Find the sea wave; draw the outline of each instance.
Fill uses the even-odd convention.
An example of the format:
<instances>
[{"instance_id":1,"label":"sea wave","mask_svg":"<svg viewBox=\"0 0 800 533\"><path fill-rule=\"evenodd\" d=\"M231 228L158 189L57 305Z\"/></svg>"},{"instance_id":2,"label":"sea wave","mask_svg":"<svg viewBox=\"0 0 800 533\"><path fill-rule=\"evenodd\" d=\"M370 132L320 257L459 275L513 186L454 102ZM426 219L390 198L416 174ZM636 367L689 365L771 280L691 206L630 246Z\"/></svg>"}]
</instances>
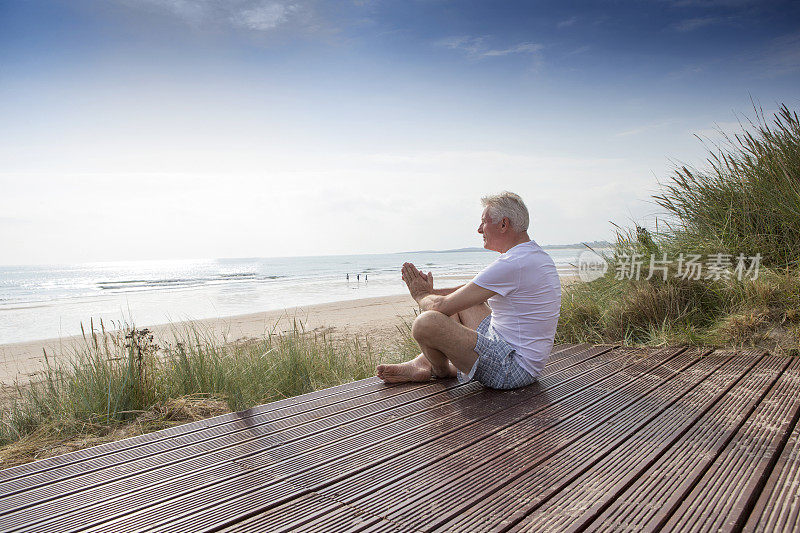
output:
<instances>
[{"instance_id":1,"label":"sea wave","mask_svg":"<svg viewBox=\"0 0 800 533\"><path fill-rule=\"evenodd\" d=\"M96 287L105 291L123 291L180 288L193 287L211 284L246 281L268 281L286 278L288 276L274 275L265 275L249 272L244 273L229 273L206 277L182 278L142 279L136 279L101 281L97 282Z\"/></svg>"}]
</instances>

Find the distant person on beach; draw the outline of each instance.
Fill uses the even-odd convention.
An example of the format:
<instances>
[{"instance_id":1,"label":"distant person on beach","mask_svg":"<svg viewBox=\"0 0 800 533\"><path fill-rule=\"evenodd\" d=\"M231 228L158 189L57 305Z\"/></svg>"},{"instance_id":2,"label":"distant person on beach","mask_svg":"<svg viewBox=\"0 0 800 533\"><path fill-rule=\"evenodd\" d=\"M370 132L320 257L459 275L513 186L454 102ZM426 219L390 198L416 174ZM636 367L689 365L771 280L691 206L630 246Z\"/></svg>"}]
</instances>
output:
<instances>
[{"instance_id":1,"label":"distant person on beach","mask_svg":"<svg viewBox=\"0 0 800 533\"><path fill-rule=\"evenodd\" d=\"M423 312L414 321L411 333L423 351L414 359L405 363L377 366L377 376L385 382L427 381L432 378L458 378L462 383L475 379L490 388L509 389L531 384L541 372L550 354L560 312L561 292L560 280L553 260L541 247L528 237L529 213L522 199L514 193L505 192L480 199L484 208L477 232L483 235L484 248L501 253L500 257L475 276L469 283L453 289L434 289L432 272L422 273L410 262L402 266L402 278Z\"/></svg>"}]
</instances>

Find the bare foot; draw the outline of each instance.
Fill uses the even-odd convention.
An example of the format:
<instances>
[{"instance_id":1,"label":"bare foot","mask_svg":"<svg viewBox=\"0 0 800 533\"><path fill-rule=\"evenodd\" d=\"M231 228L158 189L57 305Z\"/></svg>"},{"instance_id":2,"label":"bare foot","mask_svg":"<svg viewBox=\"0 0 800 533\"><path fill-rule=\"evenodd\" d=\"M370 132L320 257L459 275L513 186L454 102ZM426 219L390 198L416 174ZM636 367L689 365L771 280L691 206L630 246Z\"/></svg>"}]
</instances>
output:
<instances>
[{"instance_id":1,"label":"bare foot","mask_svg":"<svg viewBox=\"0 0 800 533\"><path fill-rule=\"evenodd\" d=\"M430 365L426 365L416 359L404 363L398 364L378 365L376 371L376 375L385 382L390 383L413 382L424 382L430 380L432 376Z\"/></svg>"}]
</instances>

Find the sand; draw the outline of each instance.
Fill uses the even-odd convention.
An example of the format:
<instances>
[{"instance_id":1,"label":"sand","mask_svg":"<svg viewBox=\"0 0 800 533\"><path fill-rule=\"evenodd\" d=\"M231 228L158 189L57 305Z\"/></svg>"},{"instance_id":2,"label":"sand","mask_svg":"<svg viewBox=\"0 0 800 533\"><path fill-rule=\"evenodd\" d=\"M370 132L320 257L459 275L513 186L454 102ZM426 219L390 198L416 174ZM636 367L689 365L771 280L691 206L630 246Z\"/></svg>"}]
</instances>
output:
<instances>
[{"instance_id":1,"label":"sand","mask_svg":"<svg viewBox=\"0 0 800 533\"><path fill-rule=\"evenodd\" d=\"M291 329L295 319L308 331L324 332L344 336L357 336L365 338L378 348L390 346L399 335L398 327L404 327L404 320L410 324L415 315L416 303L408 294L320 304L278 311L274 311L194 321L204 331L212 332L220 340L233 341L260 337L269 332L279 333ZM6 391L16 383L22 385L35 378L46 367L43 349L47 351L48 358L67 357L73 352L75 346L79 346L85 342L81 336L0 345L0 384ZM158 339L171 339L171 329L184 327L187 323L176 323L147 326Z\"/></svg>"},{"instance_id":2,"label":"sand","mask_svg":"<svg viewBox=\"0 0 800 533\"><path fill-rule=\"evenodd\" d=\"M372 345L379 349L390 347L401 336L397 328L411 323L415 317L416 303L408 294L335 302L289 309L192 321L204 331L211 332L219 339L229 341L258 338L270 332L280 333L292 329L295 318L307 331L325 332L338 336L357 336L368 339ZM68 357L79 346L85 342L81 336L69 337L0 345L0 397L8 395L15 384L24 385L42 372L45 367L44 349L49 358ZM171 339L173 328L183 328L187 322L144 326L152 331L157 339ZM448 277L448 286L457 286L470 278ZM577 281L576 276L561 276L562 287Z\"/></svg>"}]
</instances>

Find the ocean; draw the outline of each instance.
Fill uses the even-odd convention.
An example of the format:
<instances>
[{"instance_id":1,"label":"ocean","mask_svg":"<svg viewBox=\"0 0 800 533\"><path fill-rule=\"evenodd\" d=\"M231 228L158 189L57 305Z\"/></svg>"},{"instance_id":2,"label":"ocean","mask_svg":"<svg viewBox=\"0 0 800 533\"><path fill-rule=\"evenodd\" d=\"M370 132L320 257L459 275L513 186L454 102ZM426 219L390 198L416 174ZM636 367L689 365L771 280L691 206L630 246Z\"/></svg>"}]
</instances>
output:
<instances>
[{"instance_id":1,"label":"ocean","mask_svg":"<svg viewBox=\"0 0 800 533\"><path fill-rule=\"evenodd\" d=\"M102 318L107 327L126 323L140 326L251 313L324 303L406 293L406 288L400 277L400 266L408 260L421 270L433 272L436 288L457 285L453 278L469 278L497 258L498 253L477 249L455 251L431 251L378 254L306 257L117 262L38 266L0 266L0 344L20 342L75 335L92 319L97 325ZM546 248L562 274L573 274L579 248Z\"/></svg>"}]
</instances>

